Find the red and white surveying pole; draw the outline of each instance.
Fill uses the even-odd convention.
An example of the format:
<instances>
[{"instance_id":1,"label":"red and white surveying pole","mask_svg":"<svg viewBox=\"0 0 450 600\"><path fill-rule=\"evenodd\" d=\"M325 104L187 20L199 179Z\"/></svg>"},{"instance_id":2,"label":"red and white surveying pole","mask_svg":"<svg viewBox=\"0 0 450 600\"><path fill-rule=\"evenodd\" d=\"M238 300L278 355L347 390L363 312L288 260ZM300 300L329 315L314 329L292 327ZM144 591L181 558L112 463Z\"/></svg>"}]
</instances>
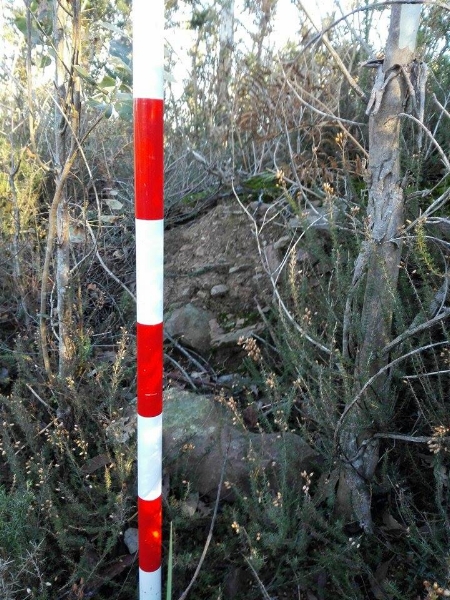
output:
<instances>
[{"instance_id":1,"label":"red and white surveying pole","mask_svg":"<svg viewBox=\"0 0 450 600\"><path fill-rule=\"evenodd\" d=\"M138 519L139 541L139 600L157 600L161 599L162 457L162 385L163 363L163 218L164 209L163 192L163 103L164 51L164 0L133 0L133 75L136 243L137 319L137 384L138 438Z\"/></svg>"}]
</instances>

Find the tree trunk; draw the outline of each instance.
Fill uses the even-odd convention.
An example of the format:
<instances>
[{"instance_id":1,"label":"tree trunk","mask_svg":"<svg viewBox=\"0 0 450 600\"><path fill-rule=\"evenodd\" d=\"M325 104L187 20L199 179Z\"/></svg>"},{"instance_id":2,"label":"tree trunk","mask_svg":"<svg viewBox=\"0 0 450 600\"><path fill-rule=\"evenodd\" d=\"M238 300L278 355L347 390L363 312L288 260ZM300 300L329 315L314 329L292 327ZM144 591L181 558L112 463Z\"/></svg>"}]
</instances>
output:
<instances>
[{"instance_id":1,"label":"tree trunk","mask_svg":"<svg viewBox=\"0 0 450 600\"><path fill-rule=\"evenodd\" d=\"M58 338L58 375L62 380L68 375L68 363L70 358L69 347L70 309L67 299L69 283L69 277L70 261L67 187L66 182L61 182L62 166L67 161L68 143L70 136L65 105L67 96L66 70L68 63L68 59L66 50L67 36L67 15L65 9L61 4L61 0L56 0L54 28L55 44L57 50L55 64L55 87L57 94L57 101L55 107L55 148L56 170L56 185L60 184L62 189L60 201L56 213L57 224L56 229L56 272L55 276L57 297Z\"/></svg>"},{"instance_id":2,"label":"tree trunk","mask_svg":"<svg viewBox=\"0 0 450 600\"><path fill-rule=\"evenodd\" d=\"M219 53L217 75L217 104L216 123L220 126L228 126L230 111L230 84L232 72L232 63L234 44L234 0L224 0L222 6L220 14L219 45Z\"/></svg>"},{"instance_id":3,"label":"tree trunk","mask_svg":"<svg viewBox=\"0 0 450 600\"><path fill-rule=\"evenodd\" d=\"M338 508L344 513L351 514L368 533L372 530L370 485L378 462L379 445L373 434L378 418L390 407L389 378L387 371L380 371L387 365L389 358L382 351L390 340L393 313L395 308L401 251L401 231L404 224L404 208L400 169L400 113L404 112L408 94L411 89L410 75L413 68L415 44L420 15L420 5L394 5L391 10L391 20L384 61L380 61L369 105L369 195L366 238L356 263L354 282L355 286L365 273L365 293L360 315L358 347L354 371L355 386L353 398L349 399L341 422L340 439L343 467L338 495ZM371 377L376 377L356 403L354 399Z\"/></svg>"},{"instance_id":4,"label":"tree trunk","mask_svg":"<svg viewBox=\"0 0 450 600\"><path fill-rule=\"evenodd\" d=\"M70 373L73 355L72 328L72 305L70 297L70 270L69 201L67 189L67 182L78 151L78 137L80 120L80 81L76 68L80 59L81 38L80 31L81 23L80 0L54 0L54 45L56 50L54 86L56 91L54 125L55 144L54 149L55 192L49 212L49 218L46 249L41 290L41 304L40 325L41 343L44 365L48 375L53 375L48 351L47 310L48 283L55 242L56 240L56 262L55 275L57 306L58 352L58 376L63 382Z\"/></svg>"}]
</instances>

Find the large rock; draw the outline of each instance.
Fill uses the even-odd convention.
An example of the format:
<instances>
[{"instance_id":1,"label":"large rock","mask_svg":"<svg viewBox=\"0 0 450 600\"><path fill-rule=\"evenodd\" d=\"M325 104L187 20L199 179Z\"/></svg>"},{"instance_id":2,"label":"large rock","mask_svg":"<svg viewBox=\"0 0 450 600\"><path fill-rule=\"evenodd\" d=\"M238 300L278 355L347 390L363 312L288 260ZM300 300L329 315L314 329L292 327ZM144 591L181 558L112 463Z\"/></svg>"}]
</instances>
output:
<instances>
[{"instance_id":1,"label":"large rock","mask_svg":"<svg viewBox=\"0 0 450 600\"><path fill-rule=\"evenodd\" d=\"M171 389L164 393L163 441L164 465L168 473L189 481L192 489L203 495L211 497L216 496L224 463L225 469L222 487L220 493L222 498L233 500L236 488L242 493L249 493L251 478L256 471L267 478L274 490L279 489L279 481L282 469L288 468L288 476L293 485L302 485L300 472L315 470L320 462L319 455L303 440L297 435L289 432L283 433L264 434L248 432L239 422L231 408L212 398L177 389Z\"/></svg>"},{"instance_id":2,"label":"large rock","mask_svg":"<svg viewBox=\"0 0 450 600\"><path fill-rule=\"evenodd\" d=\"M190 303L173 311L165 323L165 331L174 338L180 339L182 343L203 354L209 353L211 346L211 336L209 322L213 316L210 312L197 307Z\"/></svg>"}]
</instances>

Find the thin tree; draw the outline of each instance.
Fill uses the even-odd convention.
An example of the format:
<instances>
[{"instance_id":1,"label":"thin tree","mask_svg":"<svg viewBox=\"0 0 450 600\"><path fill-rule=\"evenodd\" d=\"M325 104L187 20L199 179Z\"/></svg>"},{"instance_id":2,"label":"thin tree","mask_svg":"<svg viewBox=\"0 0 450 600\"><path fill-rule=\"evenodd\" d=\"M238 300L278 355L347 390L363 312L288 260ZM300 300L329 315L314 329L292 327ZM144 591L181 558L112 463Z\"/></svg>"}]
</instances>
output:
<instances>
[{"instance_id":1,"label":"thin tree","mask_svg":"<svg viewBox=\"0 0 450 600\"><path fill-rule=\"evenodd\" d=\"M81 0L54 0L53 40L55 53L55 65L54 86L56 93L54 101L54 158L55 190L49 212L47 240L41 289L40 324L41 343L44 365L48 375L53 374L48 347L48 307L48 284L54 249L56 242L56 270L55 274L57 305L58 355L58 376L62 380L69 375L72 356L71 327L72 323L69 274L70 270L69 207L67 183L79 150L79 133L81 102L80 91L80 78L77 69L79 65L81 50Z\"/></svg>"},{"instance_id":2,"label":"thin tree","mask_svg":"<svg viewBox=\"0 0 450 600\"><path fill-rule=\"evenodd\" d=\"M354 291L363 283L365 287L362 310L348 310L347 318L353 322L351 329L360 329L354 375L355 383L354 394L348 401L339 423L339 436L343 468L338 499L341 511L354 516L366 532L372 531L371 502L371 482L379 459L379 440L373 436L375 423L382 412L391 407L390 382L387 366L390 358L384 350L390 341L393 316L395 310L402 244L402 230L404 226L404 197L400 164L400 141L401 117L410 96L412 101L422 73L423 66L415 55L417 33L421 8L420 4L392 5L385 57L367 64L376 68L375 81L367 110L369 117L369 160L367 173L369 193L366 234L356 261L352 287ZM343 356L348 354L348 336L344 336ZM344 329L347 334L350 328L348 321ZM359 323L355 323L358 314Z\"/></svg>"}]
</instances>

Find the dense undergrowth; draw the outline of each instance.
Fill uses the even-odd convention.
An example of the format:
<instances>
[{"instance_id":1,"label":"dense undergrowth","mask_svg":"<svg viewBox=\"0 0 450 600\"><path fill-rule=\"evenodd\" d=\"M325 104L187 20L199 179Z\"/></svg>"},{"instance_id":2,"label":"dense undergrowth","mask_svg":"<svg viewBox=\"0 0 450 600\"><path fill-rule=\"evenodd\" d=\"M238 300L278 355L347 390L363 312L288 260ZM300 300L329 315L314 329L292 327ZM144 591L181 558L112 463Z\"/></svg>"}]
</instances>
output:
<instances>
[{"instance_id":1,"label":"dense undergrowth","mask_svg":"<svg viewBox=\"0 0 450 600\"><path fill-rule=\"evenodd\" d=\"M169 523L174 529L174 597L183 594L198 564L213 520L213 538L190 597L199 599L365 599L432 600L450 595L449 510L449 421L450 360L448 323L448 175L434 144L426 139L420 152L415 145L416 129L404 127L402 161L406 175L407 223L394 316L389 368L391 402L373 413L372 433L381 443L379 466L371 488L375 531L371 536L336 511L339 473L339 435L347 402L354 392L354 362L363 324L352 320L347 355L341 349L346 311L360 307L364 290L352 286L354 263L366 235L366 131L363 125L344 126L328 115L333 112L356 123L364 122L364 108L323 51L311 52L305 31L305 53L289 47L279 64L250 55L238 62L229 135L214 124L213 109L204 97L192 112L192 88L179 100L185 119L168 109L166 137L166 216L169 227L180 227L202 215L212 204L226 200L245 210L250 200L270 204L290 241L263 337L244 343L248 356L239 368L248 385L234 396L237 417L252 431L296 432L321 454L321 469L292 478L287 462L280 466L276 488L255 468L248 493L237 489L234 503L221 502L215 515L213 498L199 498L187 480L172 480L164 499L164 547L167 555ZM39 297L49 206L55 188L47 132L52 114L43 94L38 157L29 143L27 127L16 131L14 111L24 104L23 97L6 98L1 122L12 134L0 142L1 279L0 284L0 596L5 600L107 599L126 600L136 596L137 559L124 544L124 531L136 526L134 290L134 235L130 123L117 118L102 121L85 143L85 154L77 159L69 182L71 239L72 374L63 380L45 373L39 331ZM430 45L430 88L445 107L449 76L447 53ZM428 99L426 123L447 156L449 145L449 117ZM54 288L48 300L49 346L52 365L57 365ZM359 46L341 42L340 54L353 68L366 57ZM328 218L326 228L311 226L311 209ZM176 347L166 341L165 353L188 369ZM249 234L261 235L260 225L249 212ZM87 130L99 114L87 107L84 125ZM419 217L440 197L441 203L428 219ZM242 415L249 407L256 415L250 427ZM430 41L430 29L423 29L422 48ZM360 82L370 90L369 76L363 71ZM442 23L433 12L431 22L437 31Z\"/></svg>"}]
</instances>

